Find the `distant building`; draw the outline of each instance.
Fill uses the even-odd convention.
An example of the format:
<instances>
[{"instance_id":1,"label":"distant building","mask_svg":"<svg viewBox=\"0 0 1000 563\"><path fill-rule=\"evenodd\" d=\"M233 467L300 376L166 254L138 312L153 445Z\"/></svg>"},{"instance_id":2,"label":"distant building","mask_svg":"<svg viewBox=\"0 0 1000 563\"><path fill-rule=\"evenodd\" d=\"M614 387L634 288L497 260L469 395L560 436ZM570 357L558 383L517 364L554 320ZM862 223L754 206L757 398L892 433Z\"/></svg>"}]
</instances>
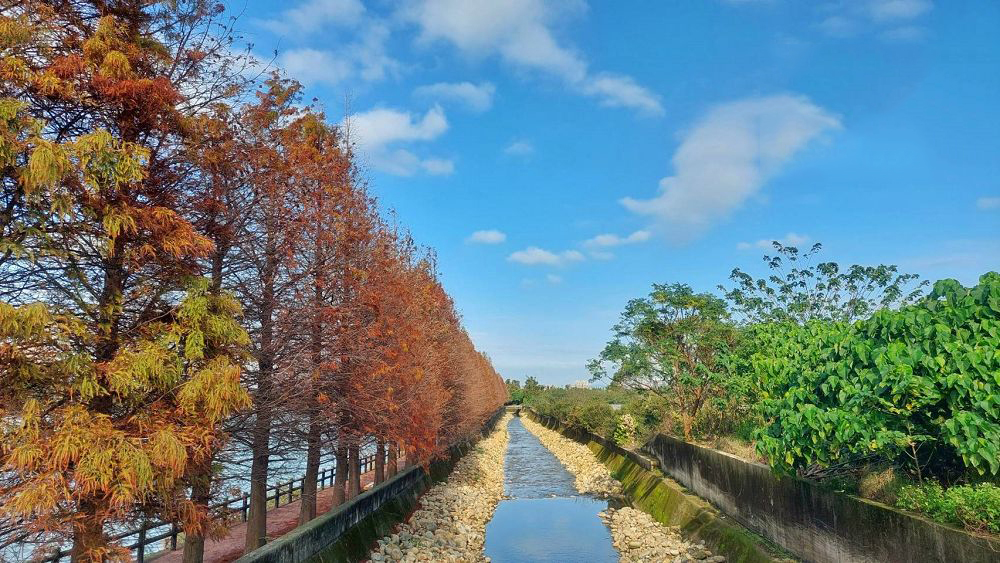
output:
<instances>
[{"instance_id":1,"label":"distant building","mask_svg":"<svg viewBox=\"0 0 1000 563\"><path fill-rule=\"evenodd\" d=\"M590 383L586 380L578 380L566 386L568 388L590 389Z\"/></svg>"}]
</instances>

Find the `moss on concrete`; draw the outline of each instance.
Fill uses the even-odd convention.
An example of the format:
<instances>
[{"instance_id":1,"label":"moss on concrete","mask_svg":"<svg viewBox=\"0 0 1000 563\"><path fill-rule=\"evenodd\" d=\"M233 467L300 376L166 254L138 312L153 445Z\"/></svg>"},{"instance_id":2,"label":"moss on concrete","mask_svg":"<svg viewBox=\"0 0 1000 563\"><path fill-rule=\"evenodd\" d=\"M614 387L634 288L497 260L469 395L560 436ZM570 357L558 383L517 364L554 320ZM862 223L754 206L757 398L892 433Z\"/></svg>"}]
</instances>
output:
<instances>
[{"instance_id":1,"label":"moss on concrete","mask_svg":"<svg viewBox=\"0 0 1000 563\"><path fill-rule=\"evenodd\" d=\"M679 527L686 537L704 541L714 552L725 555L731 561L751 563L764 563L774 561L780 557L760 538L718 512L705 501L688 493L677 483L659 473L644 469L632 460L595 441L589 441L588 446L622 484L625 495L634 506L648 513L665 525Z\"/></svg>"},{"instance_id":2,"label":"moss on concrete","mask_svg":"<svg viewBox=\"0 0 1000 563\"><path fill-rule=\"evenodd\" d=\"M384 504L376 511L353 526L340 537L336 542L313 557L309 561L313 563L337 563L359 561L366 559L374 543L380 538L392 533L393 529L407 518L417 506L419 495L431 486L431 480L425 476L420 485L405 494L400 494Z\"/></svg>"},{"instance_id":3,"label":"moss on concrete","mask_svg":"<svg viewBox=\"0 0 1000 563\"><path fill-rule=\"evenodd\" d=\"M613 477L622 483L624 494L633 506L648 513L664 525L679 527L686 537L703 541L715 552L726 556L731 562L762 563L788 559L790 554L721 513L705 500L688 492L684 487L654 468L655 462L632 452L627 452L609 441L579 429L570 428L549 417L543 417L528 408L524 412L534 420L570 438L586 444L600 461L608 467Z\"/></svg>"}]
</instances>

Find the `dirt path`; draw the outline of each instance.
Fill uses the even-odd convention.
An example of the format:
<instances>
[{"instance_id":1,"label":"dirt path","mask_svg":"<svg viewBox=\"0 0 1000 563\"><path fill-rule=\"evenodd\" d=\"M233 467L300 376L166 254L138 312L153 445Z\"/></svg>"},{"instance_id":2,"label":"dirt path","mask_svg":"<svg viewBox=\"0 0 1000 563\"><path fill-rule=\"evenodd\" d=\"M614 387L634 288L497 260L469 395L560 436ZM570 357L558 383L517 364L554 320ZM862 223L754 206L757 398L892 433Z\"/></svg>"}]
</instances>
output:
<instances>
[{"instance_id":1,"label":"dirt path","mask_svg":"<svg viewBox=\"0 0 1000 563\"><path fill-rule=\"evenodd\" d=\"M239 522L229 529L229 534L223 539L206 541L204 559L205 563L224 563L235 561L243 554L247 525L243 522ZM301 502L297 500L289 504L267 511L267 536L270 541L287 533L297 527ZM323 514L330 510L332 504L333 488L329 486L317 493L317 514ZM178 550L155 556L156 563L181 563L183 559L183 549L179 546ZM374 480L374 470L361 475L363 490L367 490ZM154 559L153 555L146 559Z\"/></svg>"}]
</instances>

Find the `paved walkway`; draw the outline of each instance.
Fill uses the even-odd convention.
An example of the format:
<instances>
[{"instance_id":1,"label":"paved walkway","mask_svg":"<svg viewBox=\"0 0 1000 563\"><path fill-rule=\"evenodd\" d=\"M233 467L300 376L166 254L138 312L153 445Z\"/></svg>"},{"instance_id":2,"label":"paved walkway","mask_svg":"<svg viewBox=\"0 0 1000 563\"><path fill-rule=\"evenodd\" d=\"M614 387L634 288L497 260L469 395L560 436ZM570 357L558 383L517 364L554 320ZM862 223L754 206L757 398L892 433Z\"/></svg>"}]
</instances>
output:
<instances>
[{"instance_id":1,"label":"paved walkway","mask_svg":"<svg viewBox=\"0 0 1000 563\"><path fill-rule=\"evenodd\" d=\"M247 525L243 522L238 522L229 529L227 536L219 540L206 541L204 556L204 563L226 563L237 560L243 554ZM267 511L267 535L270 541L289 532L298 526L300 500ZM333 487L327 487L317 493L317 514L324 514L332 508ZM183 548L179 545L177 550L154 557L157 563L181 563L183 559ZM374 481L374 470L361 475L362 490L367 490ZM400 466L403 470L403 463L400 459Z\"/></svg>"}]
</instances>

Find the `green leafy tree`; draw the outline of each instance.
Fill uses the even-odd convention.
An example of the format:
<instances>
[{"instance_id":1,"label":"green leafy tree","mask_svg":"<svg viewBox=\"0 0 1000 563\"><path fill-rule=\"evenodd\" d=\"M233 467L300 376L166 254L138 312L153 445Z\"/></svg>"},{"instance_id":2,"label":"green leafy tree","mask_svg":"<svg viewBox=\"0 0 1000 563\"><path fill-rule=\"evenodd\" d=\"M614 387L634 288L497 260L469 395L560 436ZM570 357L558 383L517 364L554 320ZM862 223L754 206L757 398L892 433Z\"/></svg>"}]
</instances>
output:
<instances>
[{"instance_id":1,"label":"green leafy tree","mask_svg":"<svg viewBox=\"0 0 1000 563\"><path fill-rule=\"evenodd\" d=\"M868 317L879 309L894 308L915 302L923 293L927 281L916 283L919 276L915 274L899 273L896 265L865 266L855 264L843 269L835 262L811 262L823 246L817 243L804 253L794 246L786 246L774 240L775 255L766 255L762 258L772 272L766 277L756 278L738 268L732 271L730 278L736 285L731 288L719 286L739 317L749 324L764 322L790 322L803 323L812 319L850 322Z\"/></svg>"},{"instance_id":2,"label":"green leafy tree","mask_svg":"<svg viewBox=\"0 0 1000 563\"><path fill-rule=\"evenodd\" d=\"M873 460L891 460L905 467L920 481L929 474L944 479L960 478L969 472L996 475L1000 473L1000 273L987 273L974 288L966 288L954 280L939 281L925 300L897 311L881 310L867 320L854 323L810 321L802 325L790 323L769 325L771 330L761 333L761 348L753 357L754 370L763 378L763 412L768 424L759 434L758 449L778 471L814 473L822 469L854 466Z\"/></svg>"},{"instance_id":3,"label":"green leafy tree","mask_svg":"<svg viewBox=\"0 0 1000 563\"><path fill-rule=\"evenodd\" d=\"M525 393L521 386L519 381L515 379L507 379L505 382L509 398L512 403L521 404L524 400Z\"/></svg>"},{"instance_id":4,"label":"green leafy tree","mask_svg":"<svg viewBox=\"0 0 1000 563\"><path fill-rule=\"evenodd\" d=\"M654 284L652 291L647 298L634 299L629 302L618 323L613 328L614 336L597 358L588 364L594 382L607 377L612 384L631 389L651 392L664 397L681 419L685 439L691 439L693 421L707 401L721 392L726 371L722 359L735 343L736 331L730 322L724 301L709 293L695 293L689 286L682 284Z\"/></svg>"},{"instance_id":5,"label":"green leafy tree","mask_svg":"<svg viewBox=\"0 0 1000 563\"><path fill-rule=\"evenodd\" d=\"M523 386L523 400L528 401L532 398L538 396L543 389L537 380L537 379L532 376L528 376Z\"/></svg>"}]
</instances>

